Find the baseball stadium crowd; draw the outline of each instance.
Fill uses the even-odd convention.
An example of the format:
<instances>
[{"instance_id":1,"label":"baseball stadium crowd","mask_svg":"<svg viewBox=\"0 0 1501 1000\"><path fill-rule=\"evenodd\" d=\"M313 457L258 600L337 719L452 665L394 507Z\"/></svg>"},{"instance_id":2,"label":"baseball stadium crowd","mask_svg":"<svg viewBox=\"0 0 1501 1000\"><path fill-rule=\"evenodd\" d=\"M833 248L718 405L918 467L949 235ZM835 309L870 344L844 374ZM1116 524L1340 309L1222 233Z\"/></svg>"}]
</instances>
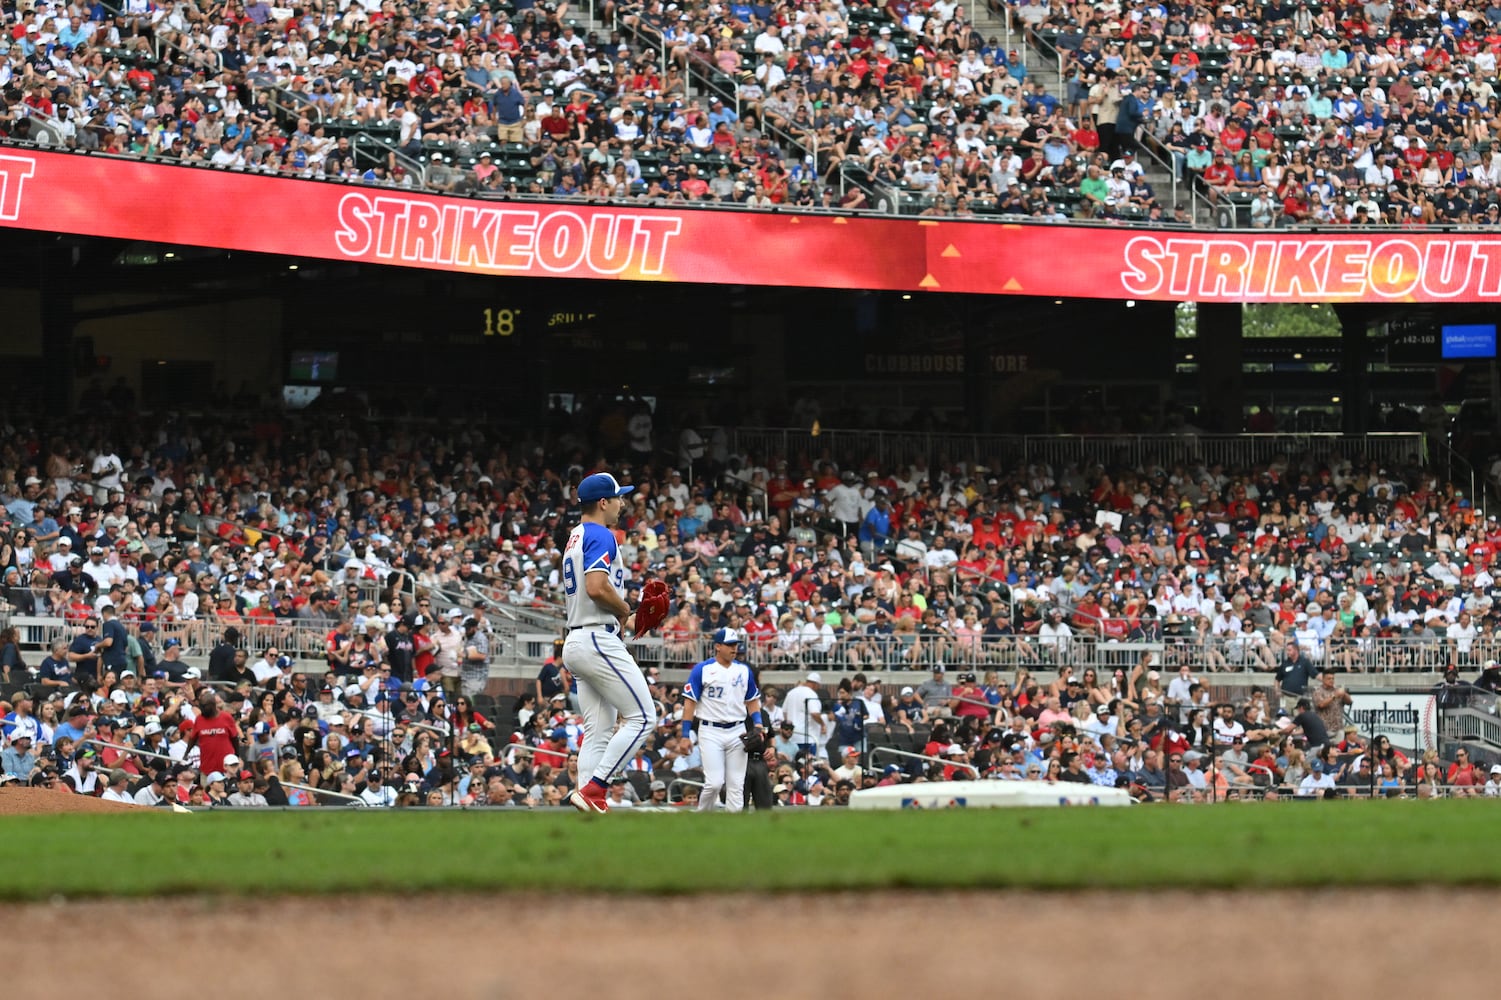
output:
<instances>
[{"instance_id":1,"label":"baseball stadium crowd","mask_svg":"<svg viewBox=\"0 0 1501 1000\"><path fill-rule=\"evenodd\" d=\"M1148 152L1217 203L1230 202L1257 228L1307 223L1496 225L1498 213L1496 54L1501 50L1501 8L1492 0L1430 4L1273 2L1178 5L1142 0L997 6L1015 32L983 34L965 7L948 0L867 5L828 0L768 3L550 2L409 3L404 0L281 7L259 0L221 4L127 0L121 4L7 4L0 46L0 133L22 140L307 177L425 186L436 191L866 209L879 191L924 214L1190 222L1193 214L1147 180ZM1063 79L1049 91L1036 69L1055 55ZM579 19L591 11L607 25L593 32Z\"/></svg>"},{"instance_id":2,"label":"baseball stadium crowd","mask_svg":"<svg viewBox=\"0 0 1501 1000\"><path fill-rule=\"evenodd\" d=\"M504 440L472 426L302 418L140 415L114 393L76 420L0 426L0 571L7 618L52 623L49 648L28 647L14 625L0 636L6 774L24 781L148 801L298 804L345 795L383 804L554 804L572 787L579 720L555 658L520 699L489 694L490 664L502 640L488 611L501 602L544 615L555 609L559 549L574 518L570 484L599 467L636 486L619 530L633 588L650 575L667 580L678 603L656 646L642 646L663 724L615 796L691 798L696 746L674 734L682 690L660 674L705 658L705 635L723 626L741 630L754 667L813 673L789 690L763 686L781 757L765 789L794 803L835 803L854 786L908 777L862 766L875 743L951 760L936 771L1050 777L1112 781L1159 767L1179 789L1174 757L1215 750L1186 780L1234 791L1304 785L1308 775L1361 776L1362 734L1343 730L1339 676L1360 671L1444 672L1443 704L1488 704L1500 686L1500 524L1416 462L1388 468L1353 457L1270 455L1247 467L1040 465L1017 457L876 468L852 455L730 455L723 437L684 427L671 453L591 444L583 417L555 411L530 439ZM1436 789L1426 761L1389 760L1378 746L1372 773L1391 765L1400 790ZM1212 702L1226 674L1253 669L1276 678L1244 701ZM1445 786L1484 785L1486 778L1445 768ZM207 668L187 667L183 655L207 653Z\"/></svg>"}]
</instances>

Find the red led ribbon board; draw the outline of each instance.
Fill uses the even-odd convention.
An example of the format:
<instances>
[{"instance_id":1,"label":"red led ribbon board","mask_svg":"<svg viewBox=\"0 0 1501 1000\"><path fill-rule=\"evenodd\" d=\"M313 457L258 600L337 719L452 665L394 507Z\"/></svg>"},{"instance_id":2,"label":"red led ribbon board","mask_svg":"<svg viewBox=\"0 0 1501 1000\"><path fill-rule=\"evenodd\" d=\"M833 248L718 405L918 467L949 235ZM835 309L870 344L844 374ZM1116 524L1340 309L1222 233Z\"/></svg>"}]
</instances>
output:
<instances>
[{"instance_id":1,"label":"red led ribbon board","mask_svg":"<svg viewBox=\"0 0 1501 1000\"><path fill-rule=\"evenodd\" d=\"M463 199L367 185L310 182L133 160L9 148L0 153L0 227L484 274L736 284L1211 302L1477 302L1501 297L1501 232L1425 233L1386 228L1355 233L1195 232L1070 225L1022 225L908 218L856 217Z\"/></svg>"}]
</instances>

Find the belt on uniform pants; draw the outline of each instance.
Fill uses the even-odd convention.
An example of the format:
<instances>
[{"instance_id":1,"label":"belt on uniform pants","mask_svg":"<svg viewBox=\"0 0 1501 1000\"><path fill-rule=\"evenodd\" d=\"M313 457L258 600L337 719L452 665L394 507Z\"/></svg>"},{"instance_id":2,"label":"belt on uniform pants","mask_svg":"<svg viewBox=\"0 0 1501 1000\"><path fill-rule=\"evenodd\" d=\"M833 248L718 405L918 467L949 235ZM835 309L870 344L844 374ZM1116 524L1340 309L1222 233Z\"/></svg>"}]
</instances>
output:
<instances>
[{"instance_id":1,"label":"belt on uniform pants","mask_svg":"<svg viewBox=\"0 0 1501 1000\"><path fill-rule=\"evenodd\" d=\"M728 729L738 727L744 724L743 720L731 722L724 722L705 720L700 720L701 724L723 729Z\"/></svg>"},{"instance_id":2,"label":"belt on uniform pants","mask_svg":"<svg viewBox=\"0 0 1501 1000\"><path fill-rule=\"evenodd\" d=\"M613 634L618 631L618 626L614 624L608 624L599 623L576 626L570 626L567 631L571 632L585 629L600 628L609 633Z\"/></svg>"}]
</instances>

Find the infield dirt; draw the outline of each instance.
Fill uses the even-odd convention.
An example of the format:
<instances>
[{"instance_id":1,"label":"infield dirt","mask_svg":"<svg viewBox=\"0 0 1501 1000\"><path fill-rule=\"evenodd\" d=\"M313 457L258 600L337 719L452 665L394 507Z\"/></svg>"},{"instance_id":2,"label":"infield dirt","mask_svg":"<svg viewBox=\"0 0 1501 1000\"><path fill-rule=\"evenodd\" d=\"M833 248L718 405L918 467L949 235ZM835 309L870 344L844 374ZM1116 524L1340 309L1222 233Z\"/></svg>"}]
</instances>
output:
<instances>
[{"instance_id":1,"label":"infield dirt","mask_svg":"<svg viewBox=\"0 0 1501 1000\"><path fill-rule=\"evenodd\" d=\"M135 995L149 983L152 998L201 1000L209 983L215 997L264 997L269 979L305 995L380 998L577 996L650 1000L677 994L723 1000L743 998L1036 997L1080 994L1171 1000L1223 996L1347 998L1490 995L1496 976L1474 936L1496 913L1501 891L1335 890L1250 893L898 893L650 898L495 895L239 900L208 897L147 902L63 902L7 907L7 924L25 930L24 958L7 964L7 993L22 997L51 995L64 968L70 991ZM167 964L140 965L141 956L159 953L170 942ZM88 961L79 962L78 930L88 929Z\"/></svg>"},{"instance_id":2,"label":"infield dirt","mask_svg":"<svg viewBox=\"0 0 1501 1000\"><path fill-rule=\"evenodd\" d=\"M120 803L51 789L7 786L0 789L0 816L43 815L78 813L114 813L134 811L143 807Z\"/></svg>"}]
</instances>

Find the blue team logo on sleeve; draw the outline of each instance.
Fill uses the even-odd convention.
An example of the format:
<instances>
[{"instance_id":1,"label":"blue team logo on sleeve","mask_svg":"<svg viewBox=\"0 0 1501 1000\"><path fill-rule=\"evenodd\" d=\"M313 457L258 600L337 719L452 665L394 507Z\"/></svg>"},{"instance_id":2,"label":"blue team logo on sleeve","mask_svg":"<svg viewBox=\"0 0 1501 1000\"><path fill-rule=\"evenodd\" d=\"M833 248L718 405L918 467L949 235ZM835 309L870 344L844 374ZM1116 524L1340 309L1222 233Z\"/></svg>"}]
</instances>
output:
<instances>
[{"instance_id":1,"label":"blue team logo on sleeve","mask_svg":"<svg viewBox=\"0 0 1501 1000\"><path fill-rule=\"evenodd\" d=\"M585 573L595 570L609 571L617 553L617 546L613 533L601 525L591 524L586 524L583 539L583 558Z\"/></svg>"},{"instance_id":2,"label":"blue team logo on sleeve","mask_svg":"<svg viewBox=\"0 0 1501 1000\"><path fill-rule=\"evenodd\" d=\"M696 701L701 701L702 682L704 663L699 663L692 668L689 677L684 685L683 692L684 696Z\"/></svg>"}]
</instances>

